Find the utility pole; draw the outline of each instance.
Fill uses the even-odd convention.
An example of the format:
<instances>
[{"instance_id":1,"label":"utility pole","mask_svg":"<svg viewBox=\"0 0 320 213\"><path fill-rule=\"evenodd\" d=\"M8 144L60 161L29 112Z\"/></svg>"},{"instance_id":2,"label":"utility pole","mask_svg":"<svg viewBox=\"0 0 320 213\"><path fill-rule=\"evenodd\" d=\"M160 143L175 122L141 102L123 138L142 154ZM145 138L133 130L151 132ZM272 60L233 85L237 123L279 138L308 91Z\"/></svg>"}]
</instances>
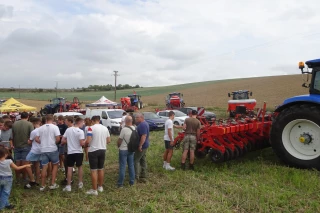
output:
<instances>
[{"instance_id":1,"label":"utility pole","mask_svg":"<svg viewBox=\"0 0 320 213\"><path fill-rule=\"evenodd\" d=\"M116 101L116 90L117 80L117 76L119 76L118 73L118 71L112 71L115 73L113 74L115 77L115 84L114 93L115 91L114 96L114 101Z\"/></svg>"},{"instance_id":2,"label":"utility pole","mask_svg":"<svg viewBox=\"0 0 320 213\"><path fill-rule=\"evenodd\" d=\"M20 84L19 86L19 100L20 98Z\"/></svg>"},{"instance_id":3,"label":"utility pole","mask_svg":"<svg viewBox=\"0 0 320 213\"><path fill-rule=\"evenodd\" d=\"M56 82L56 97L57 99L57 95L58 85L58 81L54 81Z\"/></svg>"}]
</instances>

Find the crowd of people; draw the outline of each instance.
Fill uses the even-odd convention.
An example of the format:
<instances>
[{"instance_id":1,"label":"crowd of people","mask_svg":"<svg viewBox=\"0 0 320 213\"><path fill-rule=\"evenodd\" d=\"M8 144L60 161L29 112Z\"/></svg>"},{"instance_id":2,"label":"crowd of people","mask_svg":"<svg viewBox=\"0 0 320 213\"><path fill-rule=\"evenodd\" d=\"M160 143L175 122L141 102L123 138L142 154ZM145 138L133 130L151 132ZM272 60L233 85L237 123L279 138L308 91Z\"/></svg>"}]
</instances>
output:
<instances>
[{"instance_id":1,"label":"crowd of people","mask_svg":"<svg viewBox=\"0 0 320 213\"><path fill-rule=\"evenodd\" d=\"M21 183L28 178L29 182L24 185L25 190L35 187L39 187L40 191L44 191L48 188L52 190L59 188L56 179L58 171L64 171L65 177L60 184L65 186L62 191L69 192L72 190L74 167L77 167L78 179L78 188L83 189L83 164L89 164L92 185L90 190L85 193L89 195L97 195L103 191L104 177L104 166L106 155L107 146L111 141L110 135L108 129L100 123L100 116L95 116L84 120L80 117L65 117L59 116L56 122L51 114L41 118L37 117L29 117L28 113L22 112L19 121L12 121L9 116L3 116L0 121L0 210L5 208L10 209L15 207L9 203L9 198L13 182L13 175L11 169L15 169L15 184ZM117 145L119 150L119 174L117 184L117 188L123 188L125 177L126 166L128 165L129 177L129 186L135 185L135 181L143 183L147 182L148 175L147 170L147 159L146 154L150 144L149 137L149 126L141 112L134 115L124 113L122 118L120 134L117 141ZM170 111L168 119L165 124L165 130L164 139L165 151L163 157L163 168L172 171L176 169L170 165L173 152L174 138L174 128L184 128L186 137L183 142L184 149L181 161L181 167L184 171L187 167L185 163L189 151L190 153L190 160L189 169L194 169L194 151L200 135L200 122L196 119L197 111L193 111L189 118L186 118L184 126L177 126L173 124L174 112ZM136 140L138 144L137 150L133 151L128 148L132 140ZM50 184L46 186L48 177Z\"/></svg>"}]
</instances>

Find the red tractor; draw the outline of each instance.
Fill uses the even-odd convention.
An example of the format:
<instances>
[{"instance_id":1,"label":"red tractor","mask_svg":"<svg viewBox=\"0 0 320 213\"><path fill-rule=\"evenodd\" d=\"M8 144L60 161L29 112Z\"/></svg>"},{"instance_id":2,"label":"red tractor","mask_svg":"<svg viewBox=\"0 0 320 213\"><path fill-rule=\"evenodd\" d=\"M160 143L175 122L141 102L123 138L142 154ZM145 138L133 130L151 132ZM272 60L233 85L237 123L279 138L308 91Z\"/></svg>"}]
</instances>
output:
<instances>
[{"instance_id":1,"label":"red tractor","mask_svg":"<svg viewBox=\"0 0 320 213\"><path fill-rule=\"evenodd\" d=\"M168 110L173 109L178 109L184 107L185 105L183 98L183 94L181 93L173 92L175 93L170 93L166 98L166 106Z\"/></svg>"},{"instance_id":2,"label":"red tractor","mask_svg":"<svg viewBox=\"0 0 320 213\"><path fill-rule=\"evenodd\" d=\"M228 112L230 113L230 117L236 117L236 115L246 115L253 116L256 105L256 100L254 99L250 99L249 96L252 96L252 92L251 92L247 90L238 90L240 91L235 91L231 93L228 93L228 97L231 97L232 95L232 100L229 100L228 103Z\"/></svg>"}]
</instances>

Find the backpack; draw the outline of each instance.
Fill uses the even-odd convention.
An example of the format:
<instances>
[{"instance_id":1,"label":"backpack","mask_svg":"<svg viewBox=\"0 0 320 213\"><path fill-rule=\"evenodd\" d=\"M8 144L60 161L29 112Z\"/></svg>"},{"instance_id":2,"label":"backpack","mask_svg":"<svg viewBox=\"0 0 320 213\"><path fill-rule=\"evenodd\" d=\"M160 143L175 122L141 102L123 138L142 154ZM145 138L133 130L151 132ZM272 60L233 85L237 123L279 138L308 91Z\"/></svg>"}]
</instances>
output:
<instances>
[{"instance_id":1,"label":"backpack","mask_svg":"<svg viewBox=\"0 0 320 213\"><path fill-rule=\"evenodd\" d=\"M132 131L132 133L130 137L129 144L124 138L124 140L127 145L129 153L130 152L134 152L138 150L140 143L140 138L138 133L136 129L134 130L129 126L124 126L128 128Z\"/></svg>"}]
</instances>

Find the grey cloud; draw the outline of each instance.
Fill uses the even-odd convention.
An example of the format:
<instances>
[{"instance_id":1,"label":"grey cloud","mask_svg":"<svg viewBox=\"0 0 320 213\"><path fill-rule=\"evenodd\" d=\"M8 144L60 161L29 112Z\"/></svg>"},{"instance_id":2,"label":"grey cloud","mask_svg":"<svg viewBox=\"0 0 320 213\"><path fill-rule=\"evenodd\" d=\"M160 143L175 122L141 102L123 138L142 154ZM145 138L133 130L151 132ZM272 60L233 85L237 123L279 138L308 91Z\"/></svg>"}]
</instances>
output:
<instances>
[{"instance_id":1,"label":"grey cloud","mask_svg":"<svg viewBox=\"0 0 320 213\"><path fill-rule=\"evenodd\" d=\"M13 12L14 8L13 6L0 5L0 21L3 18L11 18L13 16Z\"/></svg>"}]
</instances>

